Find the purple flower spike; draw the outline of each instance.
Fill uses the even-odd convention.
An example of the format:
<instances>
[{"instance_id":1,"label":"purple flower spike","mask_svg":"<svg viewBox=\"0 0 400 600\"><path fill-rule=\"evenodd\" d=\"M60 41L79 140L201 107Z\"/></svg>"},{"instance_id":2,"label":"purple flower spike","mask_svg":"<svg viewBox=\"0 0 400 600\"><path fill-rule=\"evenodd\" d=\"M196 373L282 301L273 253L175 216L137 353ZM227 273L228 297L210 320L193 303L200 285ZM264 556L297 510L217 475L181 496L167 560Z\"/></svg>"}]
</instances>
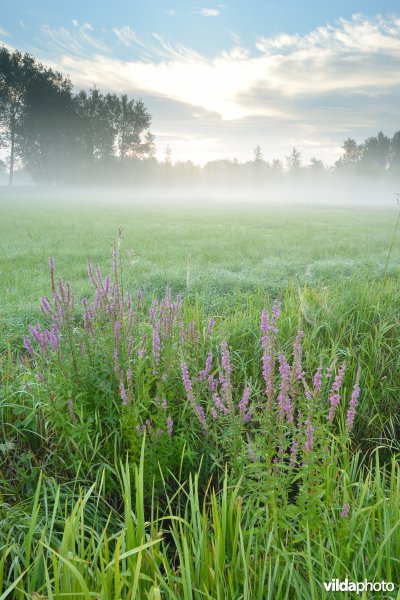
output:
<instances>
[{"instance_id":1,"label":"purple flower spike","mask_svg":"<svg viewBox=\"0 0 400 600\"><path fill-rule=\"evenodd\" d=\"M171 417L171 415L169 415L167 421L167 428L168 436L171 437L172 437L173 431L173 421Z\"/></svg>"},{"instance_id":2,"label":"purple flower spike","mask_svg":"<svg viewBox=\"0 0 400 600\"><path fill-rule=\"evenodd\" d=\"M23 339L24 346L28 352L29 354L33 355L34 353L34 352L30 339L26 336L24 336Z\"/></svg>"},{"instance_id":3,"label":"purple flower spike","mask_svg":"<svg viewBox=\"0 0 400 600\"><path fill-rule=\"evenodd\" d=\"M340 513L341 518L348 519L350 510L350 506L349 503L345 503L342 508L341 515Z\"/></svg>"},{"instance_id":4,"label":"purple flower spike","mask_svg":"<svg viewBox=\"0 0 400 600\"><path fill-rule=\"evenodd\" d=\"M358 401L360 393L360 388L357 381L354 386L352 394L350 399L349 406L346 417L346 428L349 432L353 428L355 416L356 416L356 410L358 405Z\"/></svg>"}]
</instances>

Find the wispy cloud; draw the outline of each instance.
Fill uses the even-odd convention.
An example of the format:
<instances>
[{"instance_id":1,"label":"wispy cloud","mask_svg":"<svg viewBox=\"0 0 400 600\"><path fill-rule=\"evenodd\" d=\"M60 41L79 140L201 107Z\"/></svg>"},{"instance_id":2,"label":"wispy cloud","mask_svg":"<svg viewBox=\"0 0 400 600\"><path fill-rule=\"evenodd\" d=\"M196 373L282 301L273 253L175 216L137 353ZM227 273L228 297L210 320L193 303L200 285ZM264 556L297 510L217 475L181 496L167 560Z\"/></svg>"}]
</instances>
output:
<instances>
[{"instance_id":1,"label":"wispy cloud","mask_svg":"<svg viewBox=\"0 0 400 600\"><path fill-rule=\"evenodd\" d=\"M7 37L12 37L11 34L2 27L0 25L0 35Z\"/></svg>"},{"instance_id":2,"label":"wispy cloud","mask_svg":"<svg viewBox=\"0 0 400 600\"><path fill-rule=\"evenodd\" d=\"M220 15L220 10L217 9L207 8L202 7L204 8L199 8L198 11L202 16L207 17L216 17Z\"/></svg>"}]
</instances>

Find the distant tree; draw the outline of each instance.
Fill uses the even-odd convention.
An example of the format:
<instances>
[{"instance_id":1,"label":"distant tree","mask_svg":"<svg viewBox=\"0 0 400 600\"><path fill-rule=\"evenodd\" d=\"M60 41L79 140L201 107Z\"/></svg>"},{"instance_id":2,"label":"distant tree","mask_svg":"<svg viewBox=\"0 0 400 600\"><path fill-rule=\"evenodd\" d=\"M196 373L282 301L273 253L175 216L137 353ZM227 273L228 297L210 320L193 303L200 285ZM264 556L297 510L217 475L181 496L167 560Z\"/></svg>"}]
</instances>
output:
<instances>
[{"instance_id":1,"label":"distant tree","mask_svg":"<svg viewBox=\"0 0 400 600\"><path fill-rule=\"evenodd\" d=\"M116 132L113 126L111 106L104 95L95 87L87 92L82 90L73 97L73 106L78 118L79 126L78 136L87 162L92 163L97 159L102 159L107 158L113 155L114 140Z\"/></svg>"},{"instance_id":2,"label":"distant tree","mask_svg":"<svg viewBox=\"0 0 400 600\"><path fill-rule=\"evenodd\" d=\"M273 172L277 174L282 172L283 168L283 165L282 161L276 158L275 157L272 161L271 167Z\"/></svg>"},{"instance_id":3,"label":"distant tree","mask_svg":"<svg viewBox=\"0 0 400 600\"><path fill-rule=\"evenodd\" d=\"M399 172L400 170L400 131L396 131L391 139L390 148L390 169Z\"/></svg>"},{"instance_id":4,"label":"distant tree","mask_svg":"<svg viewBox=\"0 0 400 600\"><path fill-rule=\"evenodd\" d=\"M168 144L165 149L164 158L164 165L169 168L172 166L172 151L170 146Z\"/></svg>"},{"instance_id":5,"label":"distant tree","mask_svg":"<svg viewBox=\"0 0 400 600\"><path fill-rule=\"evenodd\" d=\"M107 98L112 116L112 121L116 136L115 142L118 156L122 161L129 157L139 158L148 154L148 144L142 140L142 135L149 129L151 122L151 117L141 100L136 101L132 99L128 99L128 95L124 94L119 97L114 94L109 94Z\"/></svg>"},{"instance_id":6,"label":"distant tree","mask_svg":"<svg viewBox=\"0 0 400 600\"><path fill-rule=\"evenodd\" d=\"M264 161L263 153L261 147L258 145L254 148L253 153L253 157L254 155L253 161L256 163L263 163Z\"/></svg>"},{"instance_id":7,"label":"distant tree","mask_svg":"<svg viewBox=\"0 0 400 600\"><path fill-rule=\"evenodd\" d=\"M301 154L294 146L291 153L289 156L286 156L286 161L288 170L292 173L296 173L300 170L301 166Z\"/></svg>"},{"instance_id":8,"label":"distant tree","mask_svg":"<svg viewBox=\"0 0 400 600\"><path fill-rule=\"evenodd\" d=\"M148 157L150 158L154 158L156 153L155 139L155 135L154 135L149 131L148 131L145 136L144 140L145 148L146 146L145 151Z\"/></svg>"},{"instance_id":9,"label":"distant tree","mask_svg":"<svg viewBox=\"0 0 400 600\"><path fill-rule=\"evenodd\" d=\"M9 185L12 185L16 161L18 153L18 139L20 123L24 113L25 107L26 91L36 67L34 58L27 54L22 54L18 51L10 52L3 46L0 50L0 146L9 150Z\"/></svg>"},{"instance_id":10,"label":"distant tree","mask_svg":"<svg viewBox=\"0 0 400 600\"><path fill-rule=\"evenodd\" d=\"M64 77L58 72L40 66L35 71L26 90L24 110L19 128L19 144L23 161L33 178L39 181L53 184L68 181L73 175L77 160L77 121L73 103L72 85L69 79Z\"/></svg>"},{"instance_id":11,"label":"distant tree","mask_svg":"<svg viewBox=\"0 0 400 600\"><path fill-rule=\"evenodd\" d=\"M324 170L325 169L324 164L322 161L314 157L310 159L310 169L314 171L318 171L320 172Z\"/></svg>"},{"instance_id":12,"label":"distant tree","mask_svg":"<svg viewBox=\"0 0 400 600\"><path fill-rule=\"evenodd\" d=\"M377 135L367 138L362 146L360 161L363 167L368 170L372 168L373 171L382 171L386 169L389 164L391 141L381 130Z\"/></svg>"}]
</instances>

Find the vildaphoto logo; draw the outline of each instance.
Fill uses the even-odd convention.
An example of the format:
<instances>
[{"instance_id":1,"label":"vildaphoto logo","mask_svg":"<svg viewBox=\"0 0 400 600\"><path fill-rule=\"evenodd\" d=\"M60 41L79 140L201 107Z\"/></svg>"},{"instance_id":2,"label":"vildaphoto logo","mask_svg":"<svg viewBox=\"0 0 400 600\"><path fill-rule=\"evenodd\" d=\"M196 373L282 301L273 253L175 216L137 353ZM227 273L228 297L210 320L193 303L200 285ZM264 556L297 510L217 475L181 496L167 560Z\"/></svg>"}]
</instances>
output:
<instances>
[{"instance_id":1,"label":"vildaphoto logo","mask_svg":"<svg viewBox=\"0 0 400 600\"><path fill-rule=\"evenodd\" d=\"M395 587L394 583L385 581L377 582L370 582L366 580L359 582L348 581L347 577L344 581L337 579L333 579L328 582L324 582L324 587L327 592L344 592L351 591L359 594L365 591L379 592L384 591L393 591Z\"/></svg>"}]
</instances>

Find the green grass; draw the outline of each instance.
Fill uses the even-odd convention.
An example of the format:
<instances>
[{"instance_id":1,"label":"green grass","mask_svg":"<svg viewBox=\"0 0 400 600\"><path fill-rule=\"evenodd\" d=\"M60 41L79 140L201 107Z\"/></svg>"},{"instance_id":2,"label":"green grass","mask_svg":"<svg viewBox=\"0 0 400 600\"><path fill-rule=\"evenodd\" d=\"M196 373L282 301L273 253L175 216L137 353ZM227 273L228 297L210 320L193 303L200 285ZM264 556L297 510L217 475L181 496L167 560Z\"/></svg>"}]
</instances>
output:
<instances>
[{"instance_id":1,"label":"green grass","mask_svg":"<svg viewBox=\"0 0 400 600\"><path fill-rule=\"evenodd\" d=\"M140 253L139 260L132 265L126 251L124 276L127 285L160 292L168 282L174 289L204 291L207 303L217 306L220 298L238 287L242 291L259 289L276 291L285 287L289 278L311 285L316 283L335 284L352 277L382 278L393 232L396 208L347 207L300 205L276 205L237 207L209 205L192 208L189 203L180 207L117 202L113 205L94 201L36 200L24 201L17 197L12 200L2 200L0 227L1 316L5 321L29 315L37 308L37 300L48 287L48 257L53 254L59 270L79 288L87 290L85 262L88 257L105 269L109 259L111 242L121 226L124 231L124 248ZM389 273L397 276L400 257L400 247L397 239L389 264Z\"/></svg>"}]
</instances>

